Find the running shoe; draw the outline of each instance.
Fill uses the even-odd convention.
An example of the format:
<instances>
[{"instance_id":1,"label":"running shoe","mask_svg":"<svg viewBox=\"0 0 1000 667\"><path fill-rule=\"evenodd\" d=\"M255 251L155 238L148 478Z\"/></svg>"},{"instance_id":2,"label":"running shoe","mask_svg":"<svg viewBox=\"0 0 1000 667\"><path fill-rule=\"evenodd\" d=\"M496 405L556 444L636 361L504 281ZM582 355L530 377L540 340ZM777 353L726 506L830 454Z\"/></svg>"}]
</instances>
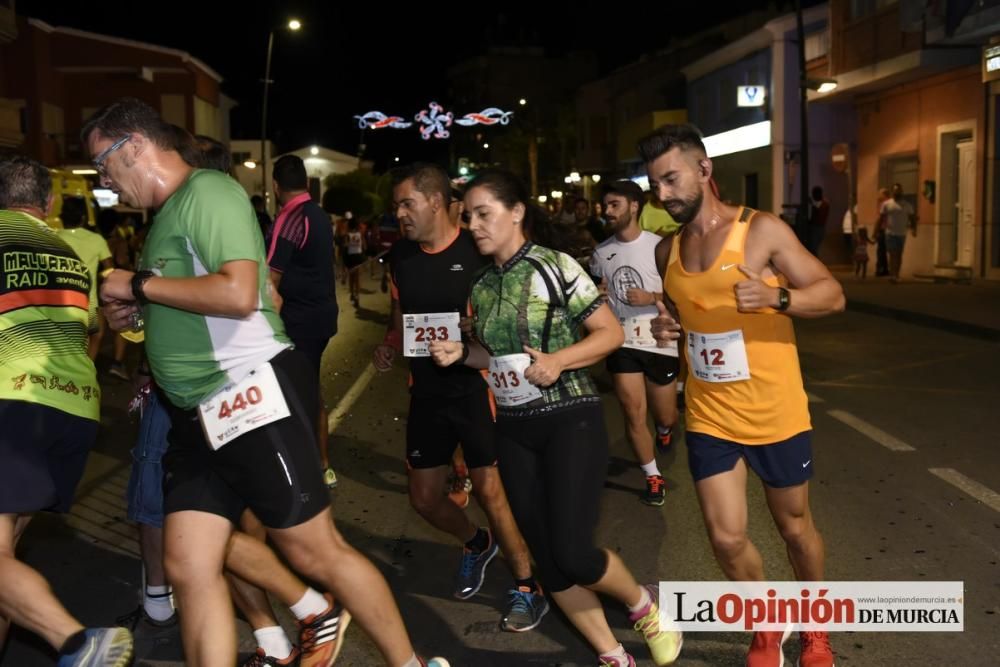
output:
<instances>
[{"instance_id":1,"label":"running shoe","mask_svg":"<svg viewBox=\"0 0 1000 667\"><path fill-rule=\"evenodd\" d=\"M626 661L624 662L618 658L603 656L599 656L599 667L636 667L636 662L633 656L626 653Z\"/></svg>"},{"instance_id":2,"label":"running shoe","mask_svg":"<svg viewBox=\"0 0 1000 667\"><path fill-rule=\"evenodd\" d=\"M651 599L650 603L644 608L630 615L630 619L634 624L634 629L642 634L646 643L650 650L654 663L660 667L672 664L679 656L683 642L683 635L673 622L669 623L667 628L663 628L660 622L658 603L659 588L654 584L645 585Z\"/></svg>"},{"instance_id":3,"label":"running shoe","mask_svg":"<svg viewBox=\"0 0 1000 667\"><path fill-rule=\"evenodd\" d=\"M657 445L661 452L668 450L671 444L672 438L672 428L669 428L665 431L663 431L657 426Z\"/></svg>"},{"instance_id":4,"label":"running shoe","mask_svg":"<svg viewBox=\"0 0 1000 667\"><path fill-rule=\"evenodd\" d=\"M329 605L324 612L309 616L299 622L299 643L301 651L300 667L329 667L333 665L342 648L344 636L351 619L349 612L341 605L335 602L331 594L323 594Z\"/></svg>"},{"instance_id":5,"label":"running shoe","mask_svg":"<svg viewBox=\"0 0 1000 667\"><path fill-rule=\"evenodd\" d=\"M337 487L338 481L336 474L332 468L333 467L327 467L324 471L323 475L324 483L327 487L331 489Z\"/></svg>"},{"instance_id":6,"label":"running shoe","mask_svg":"<svg viewBox=\"0 0 1000 667\"><path fill-rule=\"evenodd\" d=\"M791 625L785 632L773 631L768 632L760 631L754 633L746 658L746 667L783 667L785 659L782 646L791 632Z\"/></svg>"},{"instance_id":7,"label":"running shoe","mask_svg":"<svg viewBox=\"0 0 1000 667\"><path fill-rule=\"evenodd\" d=\"M91 628L85 629L85 641L83 646L72 654L60 656L56 667L125 667L130 663L133 651L133 638L131 633L128 629L121 627L113 628Z\"/></svg>"},{"instance_id":8,"label":"running shoe","mask_svg":"<svg viewBox=\"0 0 1000 667\"><path fill-rule=\"evenodd\" d=\"M264 649L258 647L255 652L247 661L243 663L242 667L279 667L295 665L300 653L298 648L294 646L290 655L284 659L278 659L266 654Z\"/></svg>"},{"instance_id":9,"label":"running shoe","mask_svg":"<svg viewBox=\"0 0 1000 667\"><path fill-rule=\"evenodd\" d=\"M450 667L449 661L442 657L435 657L428 659L418 658L417 659L423 667Z\"/></svg>"},{"instance_id":10,"label":"running shoe","mask_svg":"<svg viewBox=\"0 0 1000 667\"><path fill-rule=\"evenodd\" d=\"M490 532L490 546L483 552L474 552L466 548L463 554L454 595L459 599L469 599L479 591L484 579L486 567L498 552L498 545Z\"/></svg>"},{"instance_id":11,"label":"running shoe","mask_svg":"<svg viewBox=\"0 0 1000 667\"><path fill-rule=\"evenodd\" d=\"M798 662L798 667L834 667L834 656L830 642L828 632L800 632L801 653Z\"/></svg>"},{"instance_id":12,"label":"running shoe","mask_svg":"<svg viewBox=\"0 0 1000 667\"><path fill-rule=\"evenodd\" d=\"M510 632L525 632L533 629L538 626L542 618L549 610L549 605L544 595L536 591L532 591L526 587L519 587L509 592L507 609L501 621L501 629Z\"/></svg>"},{"instance_id":13,"label":"running shoe","mask_svg":"<svg viewBox=\"0 0 1000 667\"><path fill-rule=\"evenodd\" d=\"M147 624L156 628L166 628L175 627L178 623L177 613L176 612L168 619L161 621L156 620L149 616L141 603L136 609L129 613L116 618L114 626L126 628L131 632L135 632L137 626L142 622Z\"/></svg>"},{"instance_id":14,"label":"running shoe","mask_svg":"<svg viewBox=\"0 0 1000 667\"><path fill-rule=\"evenodd\" d=\"M663 477L659 475L646 476L646 488L642 496L642 501L646 504L652 506L661 506L664 504L665 492L665 483Z\"/></svg>"},{"instance_id":15,"label":"running shoe","mask_svg":"<svg viewBox=\"0 0 1000 667\"><path fill-rule=\"evenodd\" d=\"M470 478L456 475L452 481L450 489L447 494L450 500L461 509L465 509L469 505L472 483Z\"/></svg>"}]
</instances>

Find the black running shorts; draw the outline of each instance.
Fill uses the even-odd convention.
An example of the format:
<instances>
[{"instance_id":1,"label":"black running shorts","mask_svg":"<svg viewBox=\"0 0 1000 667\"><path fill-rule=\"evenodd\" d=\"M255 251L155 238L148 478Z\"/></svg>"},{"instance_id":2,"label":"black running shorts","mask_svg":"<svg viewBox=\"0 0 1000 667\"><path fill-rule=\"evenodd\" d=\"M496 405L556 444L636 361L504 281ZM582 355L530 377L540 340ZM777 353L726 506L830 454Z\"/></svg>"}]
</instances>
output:
<instances>
[{"instance_id":1,"label":"black running shorts","mask_svg":"<svg viewBox=\"0 0 1000 667\"><path fill-rule=\"evenodd\" d=\"M494 465L496 461L494 416L491 397L484 381L482 387L462 396L446 398L412 395L407 426L406 459L410 468L431 468L450 464L456 447L461 444L466 462L470 469Z\"/></svg>"},{"instance_id":2,"label":"black running shorts","mask_svg":"<svg viewBox=\"0 0 1000 667\"><path fill-rule=\"evenodd\" d=\"M164 514L191 510L220 515L237 524L244 509L250 508L266 527L287 528L304 523L329 506L329 494L323 482L315 430L318 405L318 372L298 350L285 350L270 361L290 411L290 416L249 432L213 451L207 443L196 410L180 410L170 405L172 427L168 437L169 447L164 459Z\"/></svg>"},{"instance_id":3,"label":"black running shorts","mask_svg":"<svg viewBox=\"0 0 1000 667\"><path fill-rule=\"evenodd\" d=\"M51 407L30 402L13 400L0 400L0 514L20 514L46 510L65 513L70 509L76 487L83 473L88 454L96 439L99 422L73 415Z\"/></svg>"},{"instance_id":4,"label":"black running shorts","mask_svg":"<svg viewBox=\"0 0 1000 667\"><path fill-rule=\"evenodd\" d=\"M607 357L606 366L609 373L642 373L652 382L659 385L666 385L676 380L679 370L679 362L677 357L630 348L623 347L614 351Z\"/></svg>"}]
</instances>

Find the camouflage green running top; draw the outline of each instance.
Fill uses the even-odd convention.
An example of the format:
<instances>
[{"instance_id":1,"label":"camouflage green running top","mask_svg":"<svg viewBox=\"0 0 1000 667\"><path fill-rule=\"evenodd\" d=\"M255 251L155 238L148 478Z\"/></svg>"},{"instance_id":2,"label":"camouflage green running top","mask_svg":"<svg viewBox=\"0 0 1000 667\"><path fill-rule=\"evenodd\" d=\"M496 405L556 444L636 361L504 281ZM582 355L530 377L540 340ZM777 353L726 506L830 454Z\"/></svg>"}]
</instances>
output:
<instances>
[{"instance_id":1,"label":"camouflage green running top","mask_svg":"<svg viewBox=\"0 0 1000 667\"><path fill-rule=\"evenodd\" d=\"M580 340L579 327L604 301L593 282L581 266L568 255L527 242L502 266L490 265L482 269L474 278L471 289L471 304L475 315L477 336L492 357L524 352L523 345L551 354ZM600 401L599 393L587 369L565 370L554 385L541 389L542 397L525 404L509 407L497 407L498 417L520 417L535 416L575 405Z\"/></svg>"}]
</instances>

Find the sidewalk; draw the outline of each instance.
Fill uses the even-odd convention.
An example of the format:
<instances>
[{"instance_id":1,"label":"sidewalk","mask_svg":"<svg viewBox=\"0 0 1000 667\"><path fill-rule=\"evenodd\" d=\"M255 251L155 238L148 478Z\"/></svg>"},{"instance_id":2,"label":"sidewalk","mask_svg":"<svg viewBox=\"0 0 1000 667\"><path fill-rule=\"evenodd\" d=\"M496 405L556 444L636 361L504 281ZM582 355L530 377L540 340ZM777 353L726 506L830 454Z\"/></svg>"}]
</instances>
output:
<instances>
[{"instance_id":1,"label":"sidewalk","mask_svg":"<svg viewBox=\"0 0 1000 667\"><path fill-rule=\"evenodd\" d=\"M842 283L847 299L848 310L886 317L922 326L930 327L984 340L1000 341L1000 282L977 280L970 285L956 284L940 284L910 280L891 285L886 278L869 278L863 281L848 273L834 272L834 276Z\"/></svg>"}]
</instances>

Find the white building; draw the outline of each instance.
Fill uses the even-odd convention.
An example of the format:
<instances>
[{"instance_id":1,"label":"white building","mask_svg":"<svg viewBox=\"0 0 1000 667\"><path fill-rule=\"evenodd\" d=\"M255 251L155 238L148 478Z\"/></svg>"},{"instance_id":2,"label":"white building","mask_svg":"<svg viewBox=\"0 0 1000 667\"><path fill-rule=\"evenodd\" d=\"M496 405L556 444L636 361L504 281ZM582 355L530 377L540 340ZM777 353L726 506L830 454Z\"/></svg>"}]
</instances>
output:
<instances>
[{"instance_id":1,"label":"white building","mask_svg":"<svg viewBox=\"0 0 1000 667\"><path fill-rule=\"evenodd\" d=\"M234 165L234 175L250 196L263 194L266 198L268 211L274 213L273 195L271 181L271 168L274 160L279 159L283 155L274 155L274 144L268 141L265 145L265 159L261 161L261 142L257 140L235 140L231 142ZM320 146L306 146L285 154L298 156L303 159L309 181L308 188L315 202L321 202L326 189L325 180L331 174L344 174L358 169L361 165L360 158ZM265 176L261 174L262 162L266 171ZM266 183L265 192L261 192Z\"/></svg>"}]
</instances>

